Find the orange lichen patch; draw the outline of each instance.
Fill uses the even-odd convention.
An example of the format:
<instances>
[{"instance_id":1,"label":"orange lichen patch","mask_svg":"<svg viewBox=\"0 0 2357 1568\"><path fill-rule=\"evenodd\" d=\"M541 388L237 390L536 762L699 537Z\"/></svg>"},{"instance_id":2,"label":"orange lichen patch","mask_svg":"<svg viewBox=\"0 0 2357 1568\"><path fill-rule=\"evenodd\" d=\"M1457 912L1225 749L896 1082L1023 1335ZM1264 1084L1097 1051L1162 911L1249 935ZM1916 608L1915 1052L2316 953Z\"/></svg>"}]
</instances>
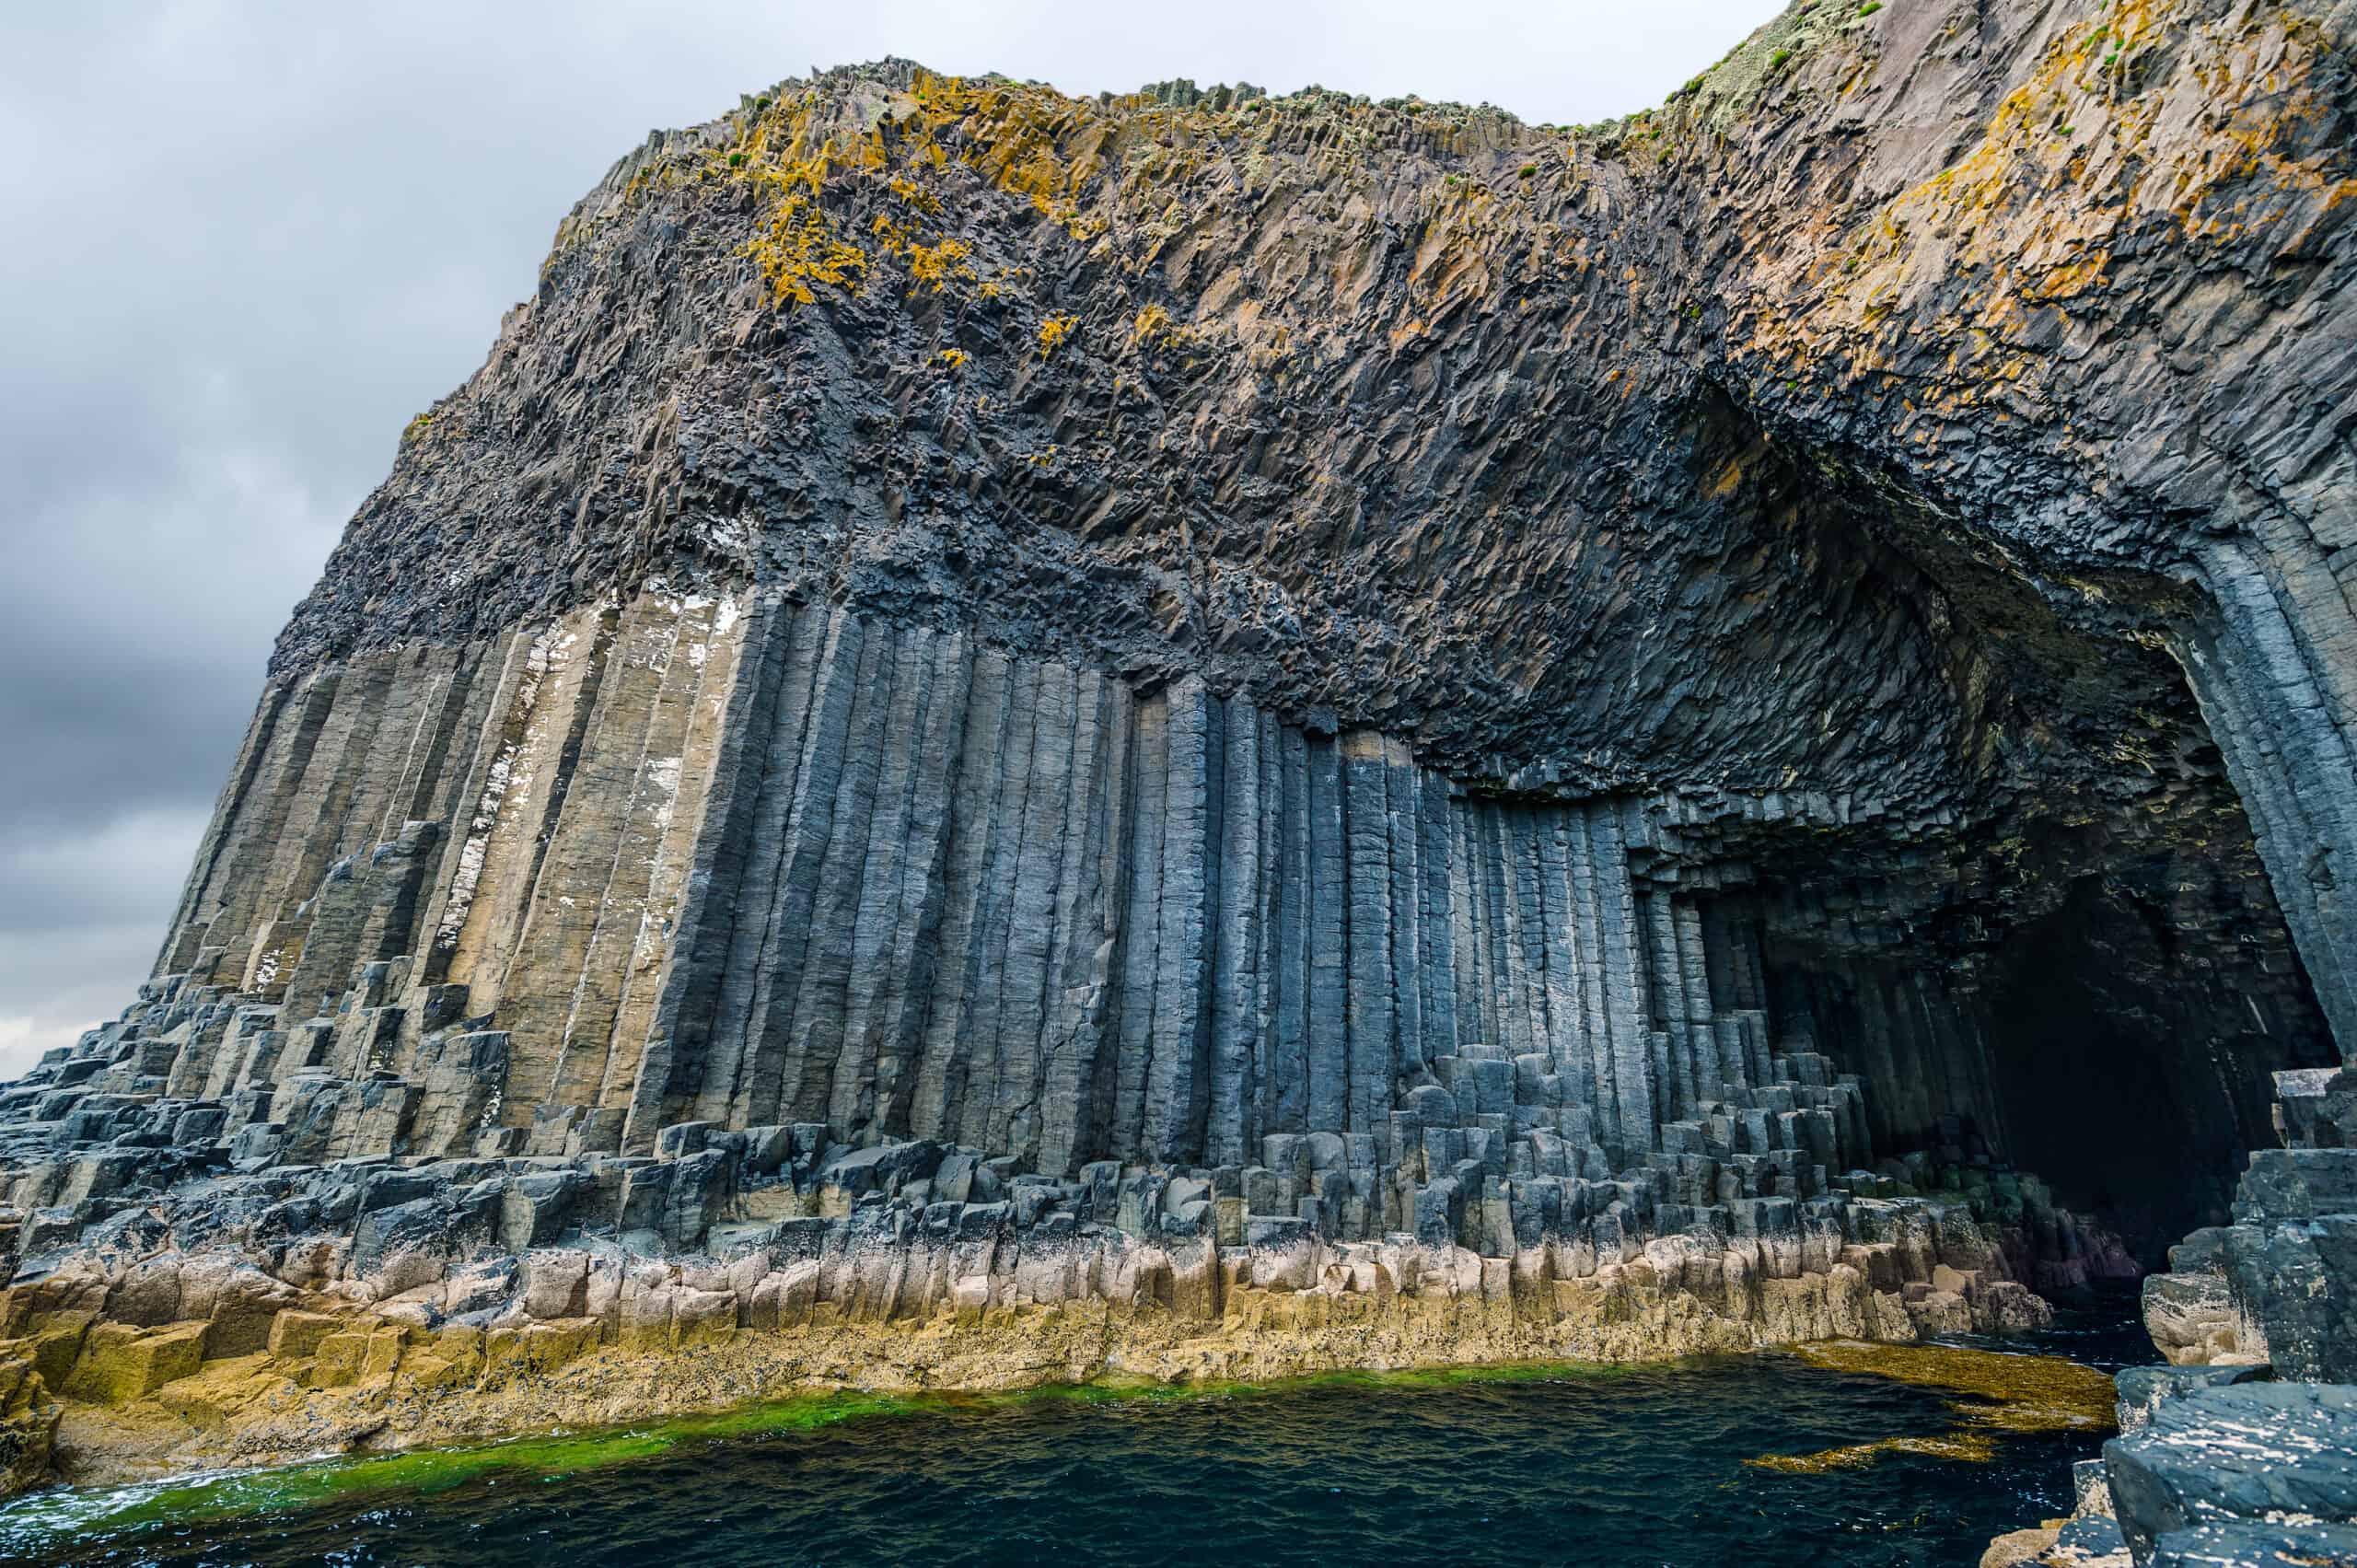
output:
<instances>
[{"instance_id":1,"label":"orange lichen patch","mask_svg":"<svg viewBox=\"0 0 2357 1568\"><path fill-rule=\"evenodd\" d=\"M878 114L872 104L852 115L822 91L788 92L773 104L765 99L737 121L732 145L702 154L695 169L704 179L751 184L763 192L762 232L746 251L761 262L780 303L807 303L817 283L856 290L873 254L835 230L824 199L830 180L841 175L877 182L865 188L888 209L872 219L869 229L883 252L905 259L915 282L937 291L956 282L976 283L986 296L998 291L978 279L968 241L924 232L945 213L942 198L924 182L954 159L982 169L996 185L1041 200L1070 182L1056 176L1052 131L1061 122L1045 106L1079 107L1043 88L983 87L920 71L908 91L895 94Z\"/></svg>"},{"instance_id":2,"label":"orange lichen patch","mask_svg":"<svg viewBox=\"0 0 2357 1568\"><path fill-rule=\"evenodd\" d=\"M1792 1473L1816 1473L1869 1464L1887 1454L1911 1453L1967 1462L1987 1462L1996 1456L1998 1436L2006 1434L2104 1433L2116 1427L2113 1382L2107 1374L2061 1358L1991 1352L1941 1344L1896 1344L1837 1341L1799 1346L1794 1353L1829 1370L1880 1376L1960 1395L1947 1404L1959 1419L1956 1431L1924 1436L1893 1436L1798 1455L1769 1455L1746 1461L1752 1466Z\"/></svg>"},{"instance_id":3,"label":"orange lichen patch","mask_svg":"<svg viewBox=\"0 0 2357 1568\"><path fill-rule=\"evenodd\" d=\"M911 246L908 254L911 274L918 283L929 285L937 291L954 280L972 280L976 275L967 259L970 254L970 248L960 240L946 239L934 246Z\"/></svg>"},{"instance_id":4,"label":"orange lichen patch","mask_svg":"<svg viewBox=\"0 0 2357 1568\"><path fill-rule=\"evenodd\" d=\"M829 286L854 293L887 254L905 262L914 294L957 290L988 302L1015 285L961 218L974 199L955 168L1040 214L1104 264L1194 297L1191 331L1139 317L1090 323L1143 349L1197 343L1318 363L1354 308L1397 284L1391 250L1358 239L1380 223L1410 244L1406 290L1384 301L1393 347L1490 306L1543 310L1545 285L1592 285L1620 207L1661 176L1710 180L1729 145L1721 107L1753 101L1735 72L1706 73L1671 105L1560 147L1515 126L1502 134L1459 109L1308 93L1283 99L1071 99L1041 86L913 72L901 81L832 75L756 100L702 134L652 145L600 208L565 221L560 250L648 192L703 180L756 185L754 257L779 304L808 304ZM2311 22L2275 12L2198 20L2185 0L2130 0L2059 32L1956 162L1875 207L1843 235L1755 248L1754 307L1714 331L1810 370L1812 385L1882 377L1928 341L1945 339L1946 373L1920 392L1927 413L1943 420L1993 401L1989 419L2041 417L2065 366L2093 345L2114 288L2135 288L2142 257L2263 236L2282 252L2297 252L2357 190L2316 132L2334 109L2312 76L2330 48ZM1874 28L1802 19L1738 51L1751 65L1788 50L1775 93L1848 91L1873 78L1881 59ZM1241 290L1204 284L1224 233L1260 231ZM1340 203L1324 248L1287 244L1308 189ZM1629 267L1620 308L1643 318L1659 274ZM1392 179L1364 149L1411 147ZM1040 338L1048 356L1073 325Z\"/></svg>"},{"instance_id":5,"label":"orange lichen patch","mask_svg":"<svg viewBox=\"0 0 2357 1568\"><path fill-rule=\"evenodd\" d=\"M1524 202L1504 203L1482 182L1451 174L1425 194L1424 229L1409 268L1410 291L1434 320L1446 316L1456 303L1492 296L1516 270L1515 259L1529 254L1532 239ZM1535 270L1544 270L1543 250Z\"/></svg>"},{"instance_id":6,"label":"orange lichen patch","mask_svg":"<svg viewBox=\"0 0 2357 1568\"><path fill-rule=\"evenodd\" d=\"M2055 266L2032 282L2025 282L2024 291L2029 297L2042 301L2056 301L2073 298L2091 291L2100 289L2107 281L2105 272L2110 257L2107 251L2082 260Z\"/></svg>"},{"instance_id":7,"label":"orange lichen patch","mask_svg":"<svg viewBox=\"0 0 2357 1568\"><path fill-rule=\"evenodd\" d=\"M877 215L870 227L886 252L904 259L913 282L938 293L954 282L977 282L977 274L970 261L971 249L966 242L950 238L926 244L908 224L888 214Z\"/></svg>"},{"instance_id":8,"label":"orange lichen patch","mask_svg":"<svg viewBox=\"0 0 2357 1568\"><path fill-rule=\"evenodd\" d=\"M698 169L703 179L750 185L761 194L761 213L755 233L741 250L759 267L779 306L814 303L818 285L856 293L869 264L866 252L840 235L820 200L833 170L858 159L859 146L824 134L804 106L783 100L749 115L735 144L705 154Z\"/></svg>"},{"instance_id":9,"label":"orange lichen patch","mask_svg":"<svg viewBox=\"0 0 2357 1568\"><path fill-rule=\"evenodd\" d=\"M775 205L743 251L759 265L778 304L811 305L816 299L813 285L829 285L856 294L868 264L867 253L838 237L822 209L807 197L797 192L786 196Z\"/></svg>"},{"instance_id":10,"label":"orange lichen patch","mask_svg":"<svg viewBox=\"0 0 2357 1568\"><path fill-rule=\"evenodd\" d=\"M2204 250L2265 233L2293 252L2357 186L2335 176L2335 157L2310 130L2331 111L2313 81L2328 47L2303 19L2252 11L2217 21L2194 20L2173 0L2133 0L2106 12L2101 25L2056 37L2030 76L2000 103L1977 145L1949 168L1888 202L1858 238L1820 251L1810 272L1823 296L1809 315L1764 324L1768 336L1797 338L1852 375L1883 368L1889 331L1951 333L1980 382L1997 378L1978 359L2051 329L2046 308L2100 309L2119 238L2135 235L2137 256ZM1926 320L1922 306L1949 292L1960 302ZM1957 403L1981 396L1966 388L1952 394ZM1968 289L1948 287L1959 274L1972 279ZM2154 47L2165 41L2170 67Z\"/></svg>"},{"instance_id":11,"label":"orange lichen patch","mask_svg":"<svg viewBox=\"0 0 2357 1568\"><path fill-rule=\"evenodd\" d=\"M1587 237L1553 219L1580 178L1579 151L1545 145L1499 112L1404 100L1378 104L1315 89L1281 99L1222 89L1174 102L1149 93L1090 99L1002 79L946 76L919 69L894 82L842 72L781 87L701 131L659 137L634 157L626 188L607 188L559 233L560 250L586 238L652 191L687 184L754 185L757 238L748 245L780 304L807 304L829 285L854 292L886 254L905 260L921 290L968 283L980 301L1004 293L1004 272L967 249L982 243L952 217L971 201L939 180L952 167L973 170L988 189L1020 199L1109 264L1139 276L1156 270L1179 285L1204 236L1283 217L1303 190L1341 184L1361 226L1406 198L1429 238L1412 314L1436 323L1546 272L1581 267ZM1332 293L1346 305L1385 283L1380 247L1344 244L1328 252L1273 249L1259 281L1264 301L1311 298L1306 271L1333 261ZM1405 143L1420 152L1412 190L1384 181L1367 153ZM1197 310L1198 327L1130 335L1151 347L1223 334L1223 312ZM1270 339L1280 325L1306 346L1318 323L1290 313L1241 348L1283 355Z\"/></svg>"},{"instance_id":12,"label":"orange lichen patch","mask_svg":"<svg viewBox=\"0 0 2357 1568\"><path fill-rule=\"evenodd\" d=\"M976 83L920 71L911 81L906 103L915 110L903 128L928 145L944 146L946 132L956 131L954 157L979 171L993 187L1028 198L1036 208L1081 238L1086 237L1075 198L1102 173L1110 131L1099 122L1101 111L1049 89L998 82Z\"/></svg>"},{"instance_id":13,"label":"orange lichen patch","mask_svg":"<svg viewBox=\"0 0 2357 1568\"><path fill-rule=\"evenodd\" d=\"M1148 305L1140 310L1132 323L1132 337L1138 345L1148 348L1181 345L1191 340L1193 334L1189 329L1175 322L1160 305Z\"/></svg>"},{"instance_id":14,"label":"orange lichen patch","mask_svg":"<svg viewBox=\"0 0 2357 1568\"><path fill-rule=\"evenodd\" d=\"M1051 356L1057 348L1066 342L1077 328L1077 318L1070 315L1050 317L1042 321L1038 332L1038 341L1042 357Z\"/></svg>"},{"instance_id":15,"label":"orange lichen patch","mask_svg":"<svg viewBox=\"0 0 2357 1568\"><path fill-rule=\"evenodd\" d=\"M887 180L887 188L893 196L923 215L929 216L938 215L941 211L941 204L938 198L929 191L904 177L895 176Z\"/></svg>"}]
</instances>

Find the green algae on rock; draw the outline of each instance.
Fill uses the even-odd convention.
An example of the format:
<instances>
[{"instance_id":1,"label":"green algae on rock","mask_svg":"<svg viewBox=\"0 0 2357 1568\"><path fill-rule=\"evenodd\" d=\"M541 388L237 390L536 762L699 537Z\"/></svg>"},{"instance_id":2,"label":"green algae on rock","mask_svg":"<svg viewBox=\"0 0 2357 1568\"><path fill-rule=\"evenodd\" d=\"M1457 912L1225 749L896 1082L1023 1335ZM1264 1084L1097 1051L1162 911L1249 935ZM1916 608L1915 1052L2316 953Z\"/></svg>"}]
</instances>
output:
<instances>
[{"instance_id":1,"label":"green algae on rock","mask_svg":"<svg viewBox=\"0 0 2357 1568\"><path fill-rule=\"evenodd\" d=\"M437 1562L501 1550L529 1562L621 1568L633 1560L812 1561L877 1566L895 1561L1305 1563L1352 1561L1399 1533L1402 1497L1412 1497L1416 1526L1480 1568L1585 1552L1584 1561L1708 1563L1793 1562L1796 1545L1825 1568L1880 1568L1897 1550L1945 1563L2003 1518L2004 1499L2067 1491L2067 1463L2055 1444L2014 1443L1992 1468L1910 1460L1826 1477L1790 1477L1742 1465L1740 1457L1790 1423L1839 1432L1934 1412L1935 1395L1898 1383L1833 1374L1785 1356L1729 1356L1675 1365L1545 1367L1293 1380L1180 1392L1060 1386L1008 1396L911 1396L878 1419L688 1441L601 1469L562 1453L541 1469L474 1470L422 1493L412 1481L220 1518L180 1517L65 1533L78 1493L53 1493L0 1509L0 1553L43 1565L106 1555L178 1565L230 1559L290 1567L331 1553L348 1563Z\"/></svg>"},{"instance_id":2,"label":"green algae on rock","mask_svg":"<svg viewBox=\"0 0 2357 1568\"><path fill-rule=\"evenodd\" d=\"M641 1315L607 1341L594 1318L423 1329L406 1318L323 1298L330 1310L281 1309L264 1350L203 1362L196 1371L109 1402L68 1401L57 1424L56 1462L67 1479L89 1481L236 1463L283 1462L339 1449L452 1444L558 1427L701 1415L846 1386L886 1394L1008 1390L1059 1384L1187 1388L1379 1369L1438 1379L1496 1366L1655 1362L1849 1331L1914 1335L1918 1322L1855 1263L1708 1294L1676 1272L1683 1249L1656 1247L1648 1258L1551 1283L1466 1267L1463 1278L1416 1275L1430 1260L1404 1250L1371 1264L1407 1282L1388 1293L1233 1282L1218 1290L1216 1316L1145 1300L1086 1299L958 1314L888 1317L817 1298L783 1318L739 1326L731 1310L651 1328ZM64 1293L19 1285L12 1297L25 1328L45 1342L87 1338L87 1321L69 1315L54 1329L41 1306ZM564 1266L563 1254L531 1253L527 1270ZM187 1324L112 1337L136 1346L137 1333L184 1334Z\"/></svg>"},{"instance_id":3,"label":"green algae on rock","mask_svg":"<svg viewBox=\"0 0 2357 1568\"><path fill-rule=\"evenodd\" d=\"M50 1539L104 1537L152 1525L226 1519L268 1512L320 1505L340 1499L393 1493L430 1493L495 1470L550 1476L613 1466L666 1453L682 1443L813 1429L843 1421L910 1413L927 1407L923 1398L841 1391L700 1417L673 1418L658 1423L578 1432L557 1431L473 1446L415 1449L388 1454L362 1453L275 1466L201 1472L166 1483L126 1483L46 1495L14 1525L25 1531L19 1548Z\"/></svg>"}]
</instances>

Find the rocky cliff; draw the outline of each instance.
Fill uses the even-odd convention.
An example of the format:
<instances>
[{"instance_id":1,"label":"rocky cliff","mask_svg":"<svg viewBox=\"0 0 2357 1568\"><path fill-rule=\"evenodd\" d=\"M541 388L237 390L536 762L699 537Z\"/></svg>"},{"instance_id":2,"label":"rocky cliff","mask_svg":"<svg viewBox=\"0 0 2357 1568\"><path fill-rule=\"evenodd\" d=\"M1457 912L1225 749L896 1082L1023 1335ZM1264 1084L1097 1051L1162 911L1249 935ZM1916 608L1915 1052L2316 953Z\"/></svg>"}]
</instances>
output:
<instances>
[{"instance_id":1,"label":"rocky cliff","mask_svg":"<svg viewBox=\"0 0 2357 1568\"><path fill-rule=\"evenodd\" d=\"M2336 891L2357 844L2357 670L2340 552L2357 528L2357 256L2347 4L1818 4L1794 7L1655 110L1596 128L1531 127L1496 110L1177 84L1097 100L890 63L785 82L695 131L656 134L577 206L478 375L424 414L279 643L260 705L141 1001L0 1098L20 1278L8 1322L50 1381L133 1399L239 1356L316 1388L322 1335L270 1316L366 1309L334 1365L391 1380L416 1336L575 1323L573 1350L726 1328L1016 1313L1077 1302L1303 1330L1298 1295L1483 1301L1554 1348L1620 1353L1823 1331L1897 1333L2034 1314L2020 1284L2069 1284L2225 1214L2243 1150L2270 1140L2269 1073L2330 1064L2357 1035L2357 930ZM1675 1295L1649 1339L1603 1331Z\"/></svg>"}]
</instances>

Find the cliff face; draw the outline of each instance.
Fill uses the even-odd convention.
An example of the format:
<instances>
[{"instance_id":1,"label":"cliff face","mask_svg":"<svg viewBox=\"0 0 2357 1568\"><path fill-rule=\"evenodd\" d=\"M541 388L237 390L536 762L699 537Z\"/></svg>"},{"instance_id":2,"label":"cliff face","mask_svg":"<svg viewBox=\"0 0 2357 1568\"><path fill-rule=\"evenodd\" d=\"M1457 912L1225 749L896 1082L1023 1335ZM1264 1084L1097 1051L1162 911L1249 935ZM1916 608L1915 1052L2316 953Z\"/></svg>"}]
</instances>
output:
<instances>
[{"instance_id":1,"label":"cliff face","mask_svg":"<svg viewBox=\"0 0 2357 1568\"><path fill-rule=\"evenodd\" d=\"M652 136L577 207L478 376L421 417L276 649L263 698L143 1002L6 1096L23 1254L66 1242L156 1175L109 1140L278 1183L335 1159L439 1160L448 1180L568 1179L481 1233L525 1247L586 1226L697 1246L768 1179L812 1214L1011 1205L979 1226L1091 1225L1234 1248L1343 1245L1399 1233L1499 1260L1578 1236L1591 1273L1651 1235L1750 1249L1815 1225L1826 1267L1896 1235L1873 1205L1943 1180L2012 1234L2015 1265L2081 1278L2103 1250L2003 1165L2046 1166L2143 1248L2223 1207L2240 1152L2268 1135L2267 1071L2328 1063L2357 1032L2357 937L2336 882L2357 845L2357 668L2339 553L2357 528L2352 15L2347 5L1903 3L1793 10L1660 109L1598 130L1533 128L1492 110L1173 87L1096 101L890 63L786 83L702 128ZM302 1197L332 1231L349 1180Z\"/></svg>"},{"instance_id":2,"label":"cliff face","mask_svg":"<svg viewBox=\"0 0 2357 1568\"><path fill-rule=\"evenodd\" d=\"M1925 1031L2009 1006L1990 953L2081 883L2188 958L2162 1022L2301 1062L2325 1037L2285 947L2296 940L2318 1005L2350 1034L2333 870L2352 816L2334 552L2349 526L2351 328L2340 250L2351 87L2337 12L2189 6L2079 15L2066 8L1807 10L1782 17L1664 109L1594 135L1529 128L1492 110L1175 91L1094 102L892 64L788 84L704 128L652 138L577 209L481 375L423 418L280 645L261 715L159 970L261 991L304 968L291 1019L346 987L353 960L408 954L512 1037L505 1122L544 1103L669 1117L830 1119L841 1131L964 1124L946 1054L972 1051L966 967L1006 968L1022 996L982 1055L1066 1165L1095 1154L1198 1157L1273 1129L1368 1132L1487 996L1550 982L1456 972L1478 878L1523 886L1532 975L1624 997L1620 1050L1765 995L1678 996L1667 932L1729 882L1773 887L1767 937L1846 969L1892 947L1946 990ZM296 963L295 907L410 819L437 823L406 922ZM1253 1083L1300 1035L1352 1056L1348 1094ZM1783 1013L1859 1036L1899 1030L1853 982ZM1550 1068L1612 1054L1605 1000L1563 1008ZM1603 899L1583 930L1569 880L1604 800ZM1143 1143L1144 1078L1172 1084L1180 1132ZM1140 1032L1180 1063L1099 1089ZM1994 1133L2000 1097L1968 1089L1902 1129L1966 1110ZM1573 1074L1653 1103L1647 1070ZM1599 933L1636 857L1617 964ZM1346 996L1381 1044L1341 1047Z\"/></svg>"}]
</instances>

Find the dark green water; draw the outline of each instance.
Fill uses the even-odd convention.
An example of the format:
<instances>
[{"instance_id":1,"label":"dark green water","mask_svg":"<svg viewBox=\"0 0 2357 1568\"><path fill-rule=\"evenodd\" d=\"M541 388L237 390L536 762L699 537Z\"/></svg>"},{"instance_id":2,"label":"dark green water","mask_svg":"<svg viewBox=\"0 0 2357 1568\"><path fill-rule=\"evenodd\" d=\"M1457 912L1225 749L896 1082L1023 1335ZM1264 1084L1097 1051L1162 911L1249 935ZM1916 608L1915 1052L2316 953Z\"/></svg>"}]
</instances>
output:
<instances>
[{"instance_id":1,"label":"dark green water","mask_svg":"<svg viewBox=\"0 0 2357 1568\"><path fill-rule=\"evenodd\" d=\"M1859 1469L1795 1476L1745 1465L1745 1458L1955 1429L1956 1415L1936 1391L1765 1355L1655 1368L1331 1379L1188 1398L856 1400L596 1439L224 1478L196 1485L35 1496L0 1509L0 1561L27 1563L610 1565L638 1564L1329 1564L1401 1559L1436 1563L1660 1565L1691 1568L1973 1564L1992 1534L2068 1510L2070 1461L2094 1453L2094 1438L2007 1436L1990 1464L1898 1455ZM2066 1353L2106 1369L2151 1356L2107 1318L2005 1347Z\"/></svg>"}]
</instances>

